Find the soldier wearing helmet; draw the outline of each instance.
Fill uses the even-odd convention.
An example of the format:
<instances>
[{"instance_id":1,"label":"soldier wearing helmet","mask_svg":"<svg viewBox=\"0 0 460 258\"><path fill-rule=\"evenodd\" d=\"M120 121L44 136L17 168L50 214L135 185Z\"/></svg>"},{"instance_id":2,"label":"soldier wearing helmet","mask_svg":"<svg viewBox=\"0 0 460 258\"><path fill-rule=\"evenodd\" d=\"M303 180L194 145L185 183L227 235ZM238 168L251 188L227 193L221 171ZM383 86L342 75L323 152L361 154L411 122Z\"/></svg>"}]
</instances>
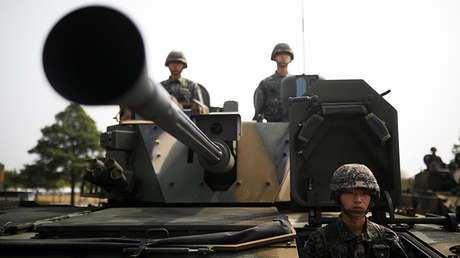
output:
<instances>
[{"instance_id":1,"label":"soldier wearing helmet","mask_svg":"<svg viewBox=\"0 0 460 258\"><path fill-rule=\"evenodd\" d=\"M171 51L168 55L165 62L165 66L169 68L171 74L169 78L161 83L166 90L181 104L185 107L193 105L194 100L200 101L198 102L203 103L203 99L200 87L192 81L181 76L183 69L187 68L187 61L183 53L179 51Z\"/></svg>"},{"instance_id":2,"label":"soldier wearing helmet","mask_svg":"<svg viewBox=\"0 0 460 258\"><path fill-rule=\"evenodd\" d=\"M275 73L261 81L254 93L254 99L255 115L253 120L262 121L264 117L268 122L274 122L287 121L287 112L283 110L281 96L280 97L281 87L281 80L288 75L288 65L294 58L294 53L288 44L284 43L279 43L274 48L271 55L271 59L277 63L277 69Z\"/></svg>"},{"instance_id":3,"label":"soldier wearing helmet","mask_svg":"<svg viewBox=\"0 0 460 258\"><path fill-rule=\"evenodd\" d=\"M407 257L403 247L396 233L385 227L372 222L367 219L366 215L370 207L379 199L380 193L380 189L376 179L370 169L361 164L345 164L338 168L334 173L330 184L331 196L340 206L342 211L338 219L325 227L317 230L310 235L308 241L304 243L303 252L304 256L309 257Z\"/></svg>"}]
</instances>

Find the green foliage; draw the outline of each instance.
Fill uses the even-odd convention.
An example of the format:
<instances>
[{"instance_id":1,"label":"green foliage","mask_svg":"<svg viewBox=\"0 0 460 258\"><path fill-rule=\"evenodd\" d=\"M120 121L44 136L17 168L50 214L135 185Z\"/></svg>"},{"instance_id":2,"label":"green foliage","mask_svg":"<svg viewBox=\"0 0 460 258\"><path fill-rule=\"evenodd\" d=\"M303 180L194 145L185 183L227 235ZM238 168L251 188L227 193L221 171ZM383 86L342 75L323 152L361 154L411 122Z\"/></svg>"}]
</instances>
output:
<instances>
[{"instance_id":1,"label":"green foliage","mask_svg":"<svg viewBox=\"0 0 460 258\"><path fill-rule=\"evenodd\" d=\"M453 154L456 155L454 154L460 153L460 144L453 144L452 151ZM460 142L460 137L458 139Z\"/></svg>"},{"instance_id":2,"label":"green foliage","mask_svg":"<svg viewBox=\"0 0 460 258\"><path fill-rule=\"evenodd\" d=\"M450 160L449 168L450 170L454 170L460 168L460 164L458 158L459 160L460 150L460 144L453 144L452 151L453 155L454 153L454 158ZM460 138L459 136L459 140L460 142Z\"/></svg>"},{"instance_id":3,"label":"green foliage","mask_svg":"<svg viewBox=\"0 0 460 258\"><path fill-rule=\"evenodd\" d=\"M452 152L455 156L455 154L460 153L460 144L454 144L452 150ZM459 139L460 141L460 138Z\"/></svg>"},{"instance_id":4,"label":"green foliage","mask_svg":"<svg viewBox=\"0 0 460 258\"><path fill-rule=\"evenodd\" d=\"M414 177L409 177L407 171L402 170L401 173L401 185L402 191L410 191L413 189L414 181L415 181Z\"/></svg>"},{"instance_id":5,"label":"green foliage","mask_svg":"<svg viewBox=\"0 0 460 258\"><path fill-rule=\"evenodd\" d=\"M413 189L414 181L415 181L414 177L408 177L410 178L402 177L401 180L401 185L402 191L411 191Z\"/></svg>"},{"instance_id":6,"label":"green foliage","mask_svg":"<svg viewBox=\"0 0 460 258\"><path fill-rule=\"evenodd\" d=\"M4 178L4 182L5 190L7 190L7 188L12 188L16 189L24 186L23 181L24 183L24 178L22 174L20 174L15 170L5 170Z\"/></svg>"},{"instance_id":7,"label":"green foliage","mask_svg":"<svg viewBox=\"0 0 460 258\"><path fill-rule=\"evenodd\" d=\"M102 149L99 144L99 138L100 132L98 132L94 121L88 116L80 105L76 104L70 104L66 109L55 116L56 122L41 129L42 136L38 141L37 145L28 152L30 153L37 154L39 158L35 164L27 165L22 172L27 179L27 183L26 187L42 187L48 189L62 187L64 182L72 187L79 181L86 166L86 160L102 154Z\"/></svg>"},{"instance_id":8,"label":"green foliage","mask_svg":"<svg viewBox=\"0 0 460 258\"><path fill-rule=\"evenodd\" d=\"M59 173L55 173L48 168L44 163L39 160L34 164L26 165L24 169L21 170L21 184L26 188L36 188L55 189L59 188L57 183L61 176Z\"/></svg>"}]
</instances>

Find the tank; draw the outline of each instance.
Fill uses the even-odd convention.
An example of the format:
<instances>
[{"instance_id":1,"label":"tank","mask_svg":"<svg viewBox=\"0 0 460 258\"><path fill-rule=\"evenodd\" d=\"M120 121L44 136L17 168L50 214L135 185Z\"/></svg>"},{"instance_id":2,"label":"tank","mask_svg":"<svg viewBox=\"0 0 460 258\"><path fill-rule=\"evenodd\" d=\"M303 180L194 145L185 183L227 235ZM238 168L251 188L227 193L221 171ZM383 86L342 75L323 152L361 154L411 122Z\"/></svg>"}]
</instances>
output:
<instances>
[{"instance_id":1,"label":"tank","mask_svg":"<svg viewBox=\"0 0 460 258\"><path fill-rule=\"evenodd\" d=\"M458 179L458 175L460 175L457 164L457 158L447 166L439 159L439 161L429 162L431 155L426 155L423 160L427 166L427 168L415 175L415 178L413 188L403 194L403 202L402 206L413 210L418 213L431 213L445 215L456 211L458 206L460 210L460 188Z\"/></svg>"},{"instance_id":2,"label":"tank","mask_svg":"<svg viewBox=\"0 0 460 258\"><path fill-rule=\"evenodd\" d=\"M282 95L289 114L289 122L271 123L242 122L234 102L228 102L221 108L211 108L216 112L189 116L173 103L164 89L148 76L143 41L137 28L127 16L110 8L94 6L81 8L63 17L52 29L46 41L43 53L44 70L52 87L67 100L89 105L116 104L132 109L137 119L108 127L101 137L101 144L106 150L106 157L91 161L85 179L88 183L86 193L108 198L108 204L104 207L26 223L11 223L2 228L0 239L0 256L17 257L187 257L191 256L222 257L302 257L302 249L310 232L336 218L340 209L330 198L329 181L334 170L344 163L362 163L373 169L384 197L373 207L371 219L395 229L411 257L443 257L457 252L460 236L456 215L412 218L396 216L393 209L401 200L397 114L395 109L363 80L322 80L317 76L298 75L286 78L282 83Z\"/></svg>"}]
</instances>

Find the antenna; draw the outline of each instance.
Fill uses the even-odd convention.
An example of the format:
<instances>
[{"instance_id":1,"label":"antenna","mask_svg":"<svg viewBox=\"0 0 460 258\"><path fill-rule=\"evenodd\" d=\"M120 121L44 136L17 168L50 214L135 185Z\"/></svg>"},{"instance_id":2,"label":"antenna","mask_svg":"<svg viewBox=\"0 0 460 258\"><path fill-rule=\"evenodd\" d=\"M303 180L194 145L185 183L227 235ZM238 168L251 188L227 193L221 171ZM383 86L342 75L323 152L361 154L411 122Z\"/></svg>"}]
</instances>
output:
<instances>
[{"instance_id":1,"label":"antenna","mask_svg":"<svg viewBox=\"0 0 460 258\"><path fill-rule=\"evenodd\" d=\"M300 0L301 4L301 8L302 26L302 42L303 60L303 74L306 74L306 59L305 54L306 56L305 45L305 40L304 17L304 0Z\"/></svg>"}]
</instances>

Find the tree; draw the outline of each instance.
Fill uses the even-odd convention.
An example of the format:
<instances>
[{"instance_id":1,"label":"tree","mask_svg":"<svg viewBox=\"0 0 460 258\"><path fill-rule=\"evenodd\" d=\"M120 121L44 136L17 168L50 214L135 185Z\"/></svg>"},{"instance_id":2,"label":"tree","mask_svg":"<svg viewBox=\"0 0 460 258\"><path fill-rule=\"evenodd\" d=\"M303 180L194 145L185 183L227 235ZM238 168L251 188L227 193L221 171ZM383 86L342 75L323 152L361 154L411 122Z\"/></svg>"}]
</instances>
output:
<instances>
[{"instance_id":1,"label":"tree","mask_svg":"<svg viewBox=\"0 0 460 258\"><path fill-rule=\"evenodd\" d=\"M455 156L457 153L460 153L460 144L454 144L452 150L452 152Z\"/></svg>"},{"instance_id":2,"label":"tree","mask_svg":"<svg viewBox=\"0 0 460 258\"><path fill-rule=\"evenodd\" d=\"M18 171L14 170L5 170L4 173L4 190L6 191L9 189L7 188L12 188L16 189L20 187L24 187L22 175L16 172Z\"/></svg>"},{"instance_id":3,"label":"tree","mask_svg":"<svg viewBox=\"0 0 460 258\"><path fill-rule=\"evenodd\" d=\"M44 163L39 160L33 164L26 164L24 169L21 170L20 177L19 181L23 187L28 188L44 188L48 190L51 189L56 189L65 186L61 183L62 181L62 173L55 173L47 167Z\"/></svg>"},{"instance_id":4,"label":"tree","mask_svg":"<svg viewBox=\"0 0 460 258\"><path fill-rule=\"evenodd\" d=\"M102 150L99 144L99 138L100 132L98 132L94 121L88 116L80 105L76 104L70 104L66 109L55 116L56 122L50 126L47 126L41 129L42 136L38 141L37 145L28 152L36 154L40 157L35 164L26 167L24 172L30 176L35 175L42 175L42 178L49 179L44 182L39 179L38 183L48 188L53 185L49 183L53 181L57 187L60 178L70 183L71 191L71 205L74 205L74 196L75 186L81 178L85 168L87 159L92 158L101 154Z\"/></svg>"},{"instance_id":5,"label":"tree","mask_svg":"<svg viewBox=\"0 0 460 258\"><path fill-rule=\"evenodd\" d=\"M401 173L401 187L403 192L410 192L413 188L413 186L415 179L414 177L409 177L407 172L402 170Z\"/></svg>"}]
</instances>

